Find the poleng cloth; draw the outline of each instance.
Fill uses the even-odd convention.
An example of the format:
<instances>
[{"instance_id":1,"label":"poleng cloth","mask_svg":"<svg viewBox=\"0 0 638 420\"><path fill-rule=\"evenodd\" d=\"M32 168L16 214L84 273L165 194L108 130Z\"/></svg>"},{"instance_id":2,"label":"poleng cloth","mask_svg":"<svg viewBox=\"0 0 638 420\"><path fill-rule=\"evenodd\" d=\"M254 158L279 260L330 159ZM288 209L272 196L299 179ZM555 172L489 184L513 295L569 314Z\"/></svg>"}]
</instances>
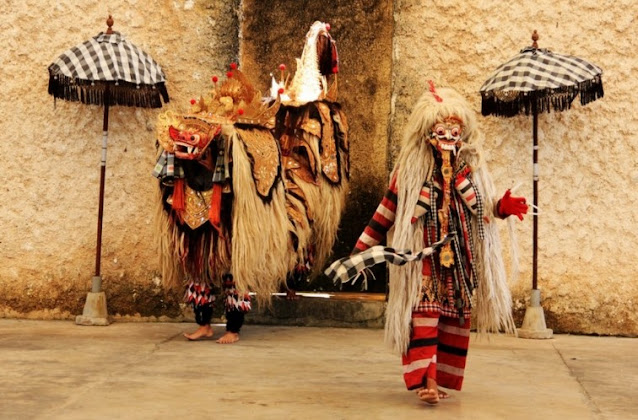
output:
<instances>
[{"instance_id":1,"label":"poleng cloth","mask_svg":"<svg viewBox=\"0 0 638 420\"><path fill-rule=\"evenodd\" d=\"M342 258L332 263L324 272L329 277L336 283L340 282L345 283L354 278L365 269L383 262L387 262L396 265L403 265L409 262L421 261L432 254L436 250L453 239L455 235L448 235L440 241L433 243L431 247L425 248L418 252L414 253L409 250L397 250L393 248L380 245L371 247L364 251L347 257Z\"/></svg>"}]
</instances>

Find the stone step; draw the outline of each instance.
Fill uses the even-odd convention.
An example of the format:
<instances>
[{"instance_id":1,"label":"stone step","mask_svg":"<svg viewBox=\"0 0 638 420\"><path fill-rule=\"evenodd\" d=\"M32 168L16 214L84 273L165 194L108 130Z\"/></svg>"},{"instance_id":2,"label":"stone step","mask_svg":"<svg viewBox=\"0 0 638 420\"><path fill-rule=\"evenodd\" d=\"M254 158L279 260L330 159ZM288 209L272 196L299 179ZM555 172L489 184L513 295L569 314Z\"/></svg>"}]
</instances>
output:
<instances>
[{"instance_id":1,"label":"stone step","mask_svg":"<svg viewBox=\"0 0 638 420\"><path fill-rule=\"evenodd\" d=\"M275 295L268 307L258 307L257 303L253 301L253 309L246 317L245 324L324 327L383 328L384 315L386 304L386 295L381 293L363 293L341 292L320 293L310 292L299 292L294 300L287 299L284 293Z\"/></svg>"}]
</instances>

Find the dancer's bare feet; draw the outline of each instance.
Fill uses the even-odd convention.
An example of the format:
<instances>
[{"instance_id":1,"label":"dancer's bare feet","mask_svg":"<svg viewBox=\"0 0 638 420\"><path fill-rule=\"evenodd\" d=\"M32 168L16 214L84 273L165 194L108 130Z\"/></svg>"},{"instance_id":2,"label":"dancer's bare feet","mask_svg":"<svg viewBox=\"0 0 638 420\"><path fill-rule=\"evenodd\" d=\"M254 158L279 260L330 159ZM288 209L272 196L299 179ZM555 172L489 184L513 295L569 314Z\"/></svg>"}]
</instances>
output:
<instances>
[{"instance_id":1,"label":"dancer's bare feet","mask_svg":"<svg viewBox=\"0 0 638 420\"><path fill-rule=\"evenodd\" d=\"M231 344L236 342L239 341L239 335L240 334L228 331L215 342L222 344Z\"/></svg>"},{"instance_id":2,"label":"dancer's bare feet","mask_svg":"<svg viewBox=\"0 0 638 420\"><path fill-rule=\"evenodd\" d=\"M439 397L438 392L434 389L421 388L417 390L417 395L420 400L424 401L429 404L437 404L439 401Z\"/></svg>"},{"instance_id":3,"label":"dancer's bare feet","mask_svg":"<svg viewBox=\"0 0 638 420\"><path fill-rule=\"evenodd\" d=\"M429 404L438 404L440 397L440 393L437 387L436 381L434 379L428 378L426 383L426 387L417 389L416 392L418 397L423 401Z\"/></svg>"},{"instance_id":4,"label":"dancer's bare feet","mask_svg":"<svg viewBox=\"0 0 638 420\"><path fill-rule=\"evenodd\" d=\"M450 398L450 395L444 391L443 391L440 389L438 389L439 400L440 399L446 399Z\"/></svg>"},{"instance_id":5,"label":"dancer's bare feet","mask_svg":"<svg viewBox=\"0 0 638 420\"><path fill-rule=\"evenodd\" d=\"M189 334L184 332L183 336L190 341L194 341L207 339L211 339L214 333L212 327L209 325L202 325L194 332Z\"/></svg>"}]
</instances>

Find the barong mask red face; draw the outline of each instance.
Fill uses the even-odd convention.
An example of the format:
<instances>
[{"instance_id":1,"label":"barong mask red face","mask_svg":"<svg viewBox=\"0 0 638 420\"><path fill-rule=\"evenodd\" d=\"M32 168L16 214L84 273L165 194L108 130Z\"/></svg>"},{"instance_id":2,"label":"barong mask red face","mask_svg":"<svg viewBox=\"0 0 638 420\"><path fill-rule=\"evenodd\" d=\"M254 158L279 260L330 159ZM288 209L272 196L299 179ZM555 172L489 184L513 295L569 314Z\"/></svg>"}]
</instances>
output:
<instances>
[{"instance_id":1,"label":"barong mask red face","mask_svg":"<svg viewBox=\"0 0 638 420\"><path fill-rule=\"evenodd\" d=\"M461 119L452 115L436 123L431 129L429 141L439 152L446 151L453 152L455 155L461 144L461 140L463 133L463 123Z\"/></svg>"},{"instance_id":2,"label":"barong mask red face","mask_svg":"<svg viewBox=\"0 0 638 420\"><path fill-rule=\"evenodd\" d=\"M193 160L200 159L210 144L213 138L217 136L221 130L221 126L218 126L207 132L203 131L197 127L188 127L182 130L180 130L170 125L169 130L170 137L173 141L174 153L178 159Z\"/></svg>"}]
</instances>

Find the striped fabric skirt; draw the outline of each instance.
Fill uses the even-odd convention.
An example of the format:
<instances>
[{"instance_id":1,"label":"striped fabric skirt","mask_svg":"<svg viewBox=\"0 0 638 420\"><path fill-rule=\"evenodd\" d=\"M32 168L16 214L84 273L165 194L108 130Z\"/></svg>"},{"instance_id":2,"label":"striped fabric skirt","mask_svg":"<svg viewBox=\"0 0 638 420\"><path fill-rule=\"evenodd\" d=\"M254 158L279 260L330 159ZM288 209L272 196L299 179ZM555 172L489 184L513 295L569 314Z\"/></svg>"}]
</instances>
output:
<instances>
[{"instance_id":1,"label":"striped fabric skirt","mask_svg":"<svg viewBox=\"0 0 638 420\"><path fill-rule=\"evenodd\" d=\"M408 390L413 390L425 386L428 377L436 380L438 386L450 389L461 390L469 343L470 331L470 321L468 316L462 328L459 324L459 319L443 316L438 312L412 312L412 328L409 346L407 352L402 358L404 370L404 379Z\"/></svg>"}]
</instances>

